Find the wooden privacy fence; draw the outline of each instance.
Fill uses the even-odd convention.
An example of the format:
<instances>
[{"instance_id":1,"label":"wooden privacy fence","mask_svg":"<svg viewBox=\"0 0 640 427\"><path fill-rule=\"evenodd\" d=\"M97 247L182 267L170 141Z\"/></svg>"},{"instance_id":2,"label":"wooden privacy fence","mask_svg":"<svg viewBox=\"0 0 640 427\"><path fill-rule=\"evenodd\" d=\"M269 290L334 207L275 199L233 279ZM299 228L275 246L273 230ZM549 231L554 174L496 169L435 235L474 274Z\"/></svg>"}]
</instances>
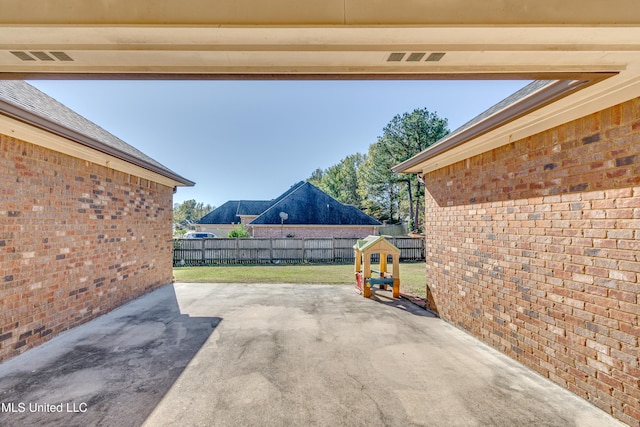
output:
<instances>
[{"instance_id":1,"label":"wooden privacy fence","mask_svg":"<svg viewBox=\"0 0 640 427\"><path fill-rule=\"evenodd\" d=\"M358 239L354 238L215 238L211 239L174 239L173 266L187 265L234 264L303 263L308 262L345 263L354 261L354 245ZM421 238L399 237L389 237L389 241L401 250L400 261L420 261L425 259L425 240Z\"/></svg>"}]
</instances>

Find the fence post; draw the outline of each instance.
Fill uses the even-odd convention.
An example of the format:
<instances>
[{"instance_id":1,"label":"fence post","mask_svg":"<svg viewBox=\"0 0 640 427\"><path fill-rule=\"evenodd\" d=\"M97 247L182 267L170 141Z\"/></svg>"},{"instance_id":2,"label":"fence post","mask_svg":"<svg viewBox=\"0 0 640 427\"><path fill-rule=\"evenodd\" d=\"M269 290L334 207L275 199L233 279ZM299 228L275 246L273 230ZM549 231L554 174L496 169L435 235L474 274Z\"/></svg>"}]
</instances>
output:
<instances>
[{"instance_id":1,"label":"fence post","mask_svg":"<svg viewBox=\"0 0 640 427\"><path fill-rule=\"evenodd\" d=\"M205 243L206 239L201 239L201 261L203 265L206 264L206 258Z\"/></svg>"},{"instance_id":2,"label":"fence post","mask_svg":"<svg viewBox=\"0 0 640 427\"><path fill-rule=\"evenodd\" d=\"M332 262L336 263L335 248L335 242L336 240L334 236L331 241L331 258Z\"/></svg>"},{"instance_id":3,"label":"fence post","mask_svg":"<svg viewBox=\"0 0 640 427\"><path fill-rule=\"evenodd\" d=\"M274 259L273 258L273 238L269 239L269 251L270 249L269 262L272 263L273 263Z\"/></svg>"},{"instance_id":4,"label":"fence post","mask_svg":"<svg viewBox=\"0 0 640 427\"><path fill-rule=\"evenodd\" d=\"M236 237L234 241L234 264L238 264L238 238Z\"/></svg>"}]
</instances>

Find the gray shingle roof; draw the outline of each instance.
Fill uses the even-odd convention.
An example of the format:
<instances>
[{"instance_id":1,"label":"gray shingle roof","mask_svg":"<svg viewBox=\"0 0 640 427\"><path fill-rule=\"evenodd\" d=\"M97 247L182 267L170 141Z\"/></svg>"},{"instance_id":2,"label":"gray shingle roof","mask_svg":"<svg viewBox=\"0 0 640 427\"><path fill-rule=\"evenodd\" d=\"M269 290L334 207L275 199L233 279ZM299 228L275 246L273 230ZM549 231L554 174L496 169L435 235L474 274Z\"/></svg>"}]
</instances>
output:
<instances>
[{"instance_id":1,"label":"gray shingle roof","mask_svg":"<svg viewBox=\"0 0 640 427\"><path fill-rule=\"evenodd\" d=\"M255 201L243 200L238 202L236 213L237 216L244 215L259 215L267 209L273 204L274 200L268 201Z\"/></svg>"},{"instance_id":2,"label":"gray shingle roof","mask_svg":"<svg viewBox=\"0 0 640 427\"><path fill-rule=\"evenodd\" d=\"M301 181L295 184L288 190L276 198L268 201L242 200L229 201L220 206L201 218L197 223L204 224L231 224L240 222L240 215L253 215L258 216L268 209L298 187L305 183Z\"/></svg>"},{"instance_id":3,"label":"gray shingle roof","mask_svg":"<svg viewBox=\"0 0 640 427\"><path fill-rule=\"evenodd\" d=\"M442 140L447 139L475 125L485 119L504 109L553 82L549 80L536 80L525 86L475 117L462 125L441 139Z\"/></svg>"},{"instance_id":4,"label":"gray shingle roof","mask_svg":"<svg viewBox=\"0 0 640 427\"><path fill-rule=\"evenodd\" d=\"M189 186L194 183L178 175L163 165L77 113L51 97L23 81L11 80L0 81L0 112L20 120L75 141L142 167Z\"/></svg>"},{"instance_id":5,"label":"gray shingle roof","mask_svg":"<svg viewBox=\"0 0 640 427\"><path fill-rule=\"evenodd\" d=\"M239 223L240 219L239 215L253 215L258 216L272 205L275 201L258 201L236 200L234 201L228 201L207 214L197 221L197 223L204 224L226 224Z\"/></svg>"},{"instance_id":6,"label":"gray shingle roof","mask_svg":"<svg viewBox=\"0 0 640 427\"><path fill-rule=\"evenodd\" d=\"M357 225L378 226L382 224L353 206L345 205L325 193L306 181L292 189L250 224L255 225L281 225L280 211L287 213L288 217L285 223L291 225Z\"/></svg>"},{"instance_id":7,"label":"gray shingle roof","mask_svg":"<svg viewBox=\"0 0 640 427\"><path fill-rule=\"evenodd\" d=\"M259 216L250 223L253 225L281 225L280 211L289 214L285 224L302 225L364 225L379 226L380 222L365 214L354 206L344 205L309 183L302 181L294 185L278 197L270 201L228 201L200 219L197 223L204 224L228 224L241 222L239 215L256 215Z\"/></svg>"}]
</instances>

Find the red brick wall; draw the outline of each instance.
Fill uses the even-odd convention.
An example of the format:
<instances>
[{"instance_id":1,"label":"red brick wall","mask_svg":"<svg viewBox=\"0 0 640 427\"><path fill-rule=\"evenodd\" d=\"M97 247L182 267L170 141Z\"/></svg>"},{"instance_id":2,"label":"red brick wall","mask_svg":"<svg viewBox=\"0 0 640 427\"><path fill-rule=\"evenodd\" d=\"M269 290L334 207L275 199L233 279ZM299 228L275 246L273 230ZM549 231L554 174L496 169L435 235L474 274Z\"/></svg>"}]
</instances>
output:
<instances>
[{"instance_id":1,"label":"red brick wall","mask_svg":"<svg viewBox=\"0 0 640 427\"><path fill-rule=\"evenodd\" d=\"M0 134L0 361L43 342L58 333L87 321L172 280L172 248L171 244L172 188L167 187L14 139Z\"/></svg>"},{"instance_id":2,"label":"red brick wall","mask_svg":"<svg viewBox=\"0 0 640 427\"><path fill-rule=\"evenodd\" d=\"M637 425L640 421L639 315L640 269L640 100L636 99L425 175L426 187L427 278L430 304L441 316L627 423Z\"/></svg>"},{"instance_id":3,"label":"red brick wall","mask_svg":"<svg viewBox=\"0 0 640 427\"><path fill-rule=\"evenodd\" d=\"M302 226L296 227L290 227L284 226L282 229L280 226L268 227L253 227L249 226L253 229L253 237L260 238L278 238L289 235L298 238L326 238L335 237L350 238L355 237L360 238L377 233L377 227L368 226L358 227L306 227Z\"/></svg>"}]
</instances>

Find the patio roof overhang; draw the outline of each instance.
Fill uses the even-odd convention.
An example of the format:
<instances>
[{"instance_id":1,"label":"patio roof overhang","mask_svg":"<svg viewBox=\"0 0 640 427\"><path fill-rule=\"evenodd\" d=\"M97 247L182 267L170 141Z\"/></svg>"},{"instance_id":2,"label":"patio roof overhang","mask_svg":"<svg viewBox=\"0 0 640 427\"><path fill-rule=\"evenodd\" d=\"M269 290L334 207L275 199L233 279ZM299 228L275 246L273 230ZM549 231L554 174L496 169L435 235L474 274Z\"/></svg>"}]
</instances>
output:
<instances>
[{"instance_id":1,"label":"patio roof overhang","mask_svg":"<svg viewBox=\"0 0 640 427\"><path fill-rule=\"evenodd\" d=\"M578 79L581 73L620 71L626 67L629 55L637 55L640 24L640 11L635 0L619 0L614 7L606 0L522 0L512 5L500 0L472 2L462 0L397 0L392 2L365 0L330 0L319 2L312 0L240 0L231 2L222 0L152 0L141 2L122 0L95 3L82 0L0 0L0 77L7 79L54 78L201 79L228 78L277 79L311 78L496 79Z\"/></svg>"},{"instance_id":2,"label":"patio roof overhang","mask_svg":"<svg viewBox=\"0 0 640 427\"><path fill-rule=\"evenodd\" d=\"M436 79L501 79L558 81L518 106L527 108L503 112L465 131L458 141L432 147L430 153L394 169L402 172L421 173L479 152L640 95L640 11L635 0L620 0L614 7L606 0L524 0L513 4L498 0L471 2L460 0L400 0L392 2L361 0L287 0L191 1L171 0L139 2L116 0L95 4L80 0L15 1L0 0L0 79Z\"/></svg>"}]
</instances>

